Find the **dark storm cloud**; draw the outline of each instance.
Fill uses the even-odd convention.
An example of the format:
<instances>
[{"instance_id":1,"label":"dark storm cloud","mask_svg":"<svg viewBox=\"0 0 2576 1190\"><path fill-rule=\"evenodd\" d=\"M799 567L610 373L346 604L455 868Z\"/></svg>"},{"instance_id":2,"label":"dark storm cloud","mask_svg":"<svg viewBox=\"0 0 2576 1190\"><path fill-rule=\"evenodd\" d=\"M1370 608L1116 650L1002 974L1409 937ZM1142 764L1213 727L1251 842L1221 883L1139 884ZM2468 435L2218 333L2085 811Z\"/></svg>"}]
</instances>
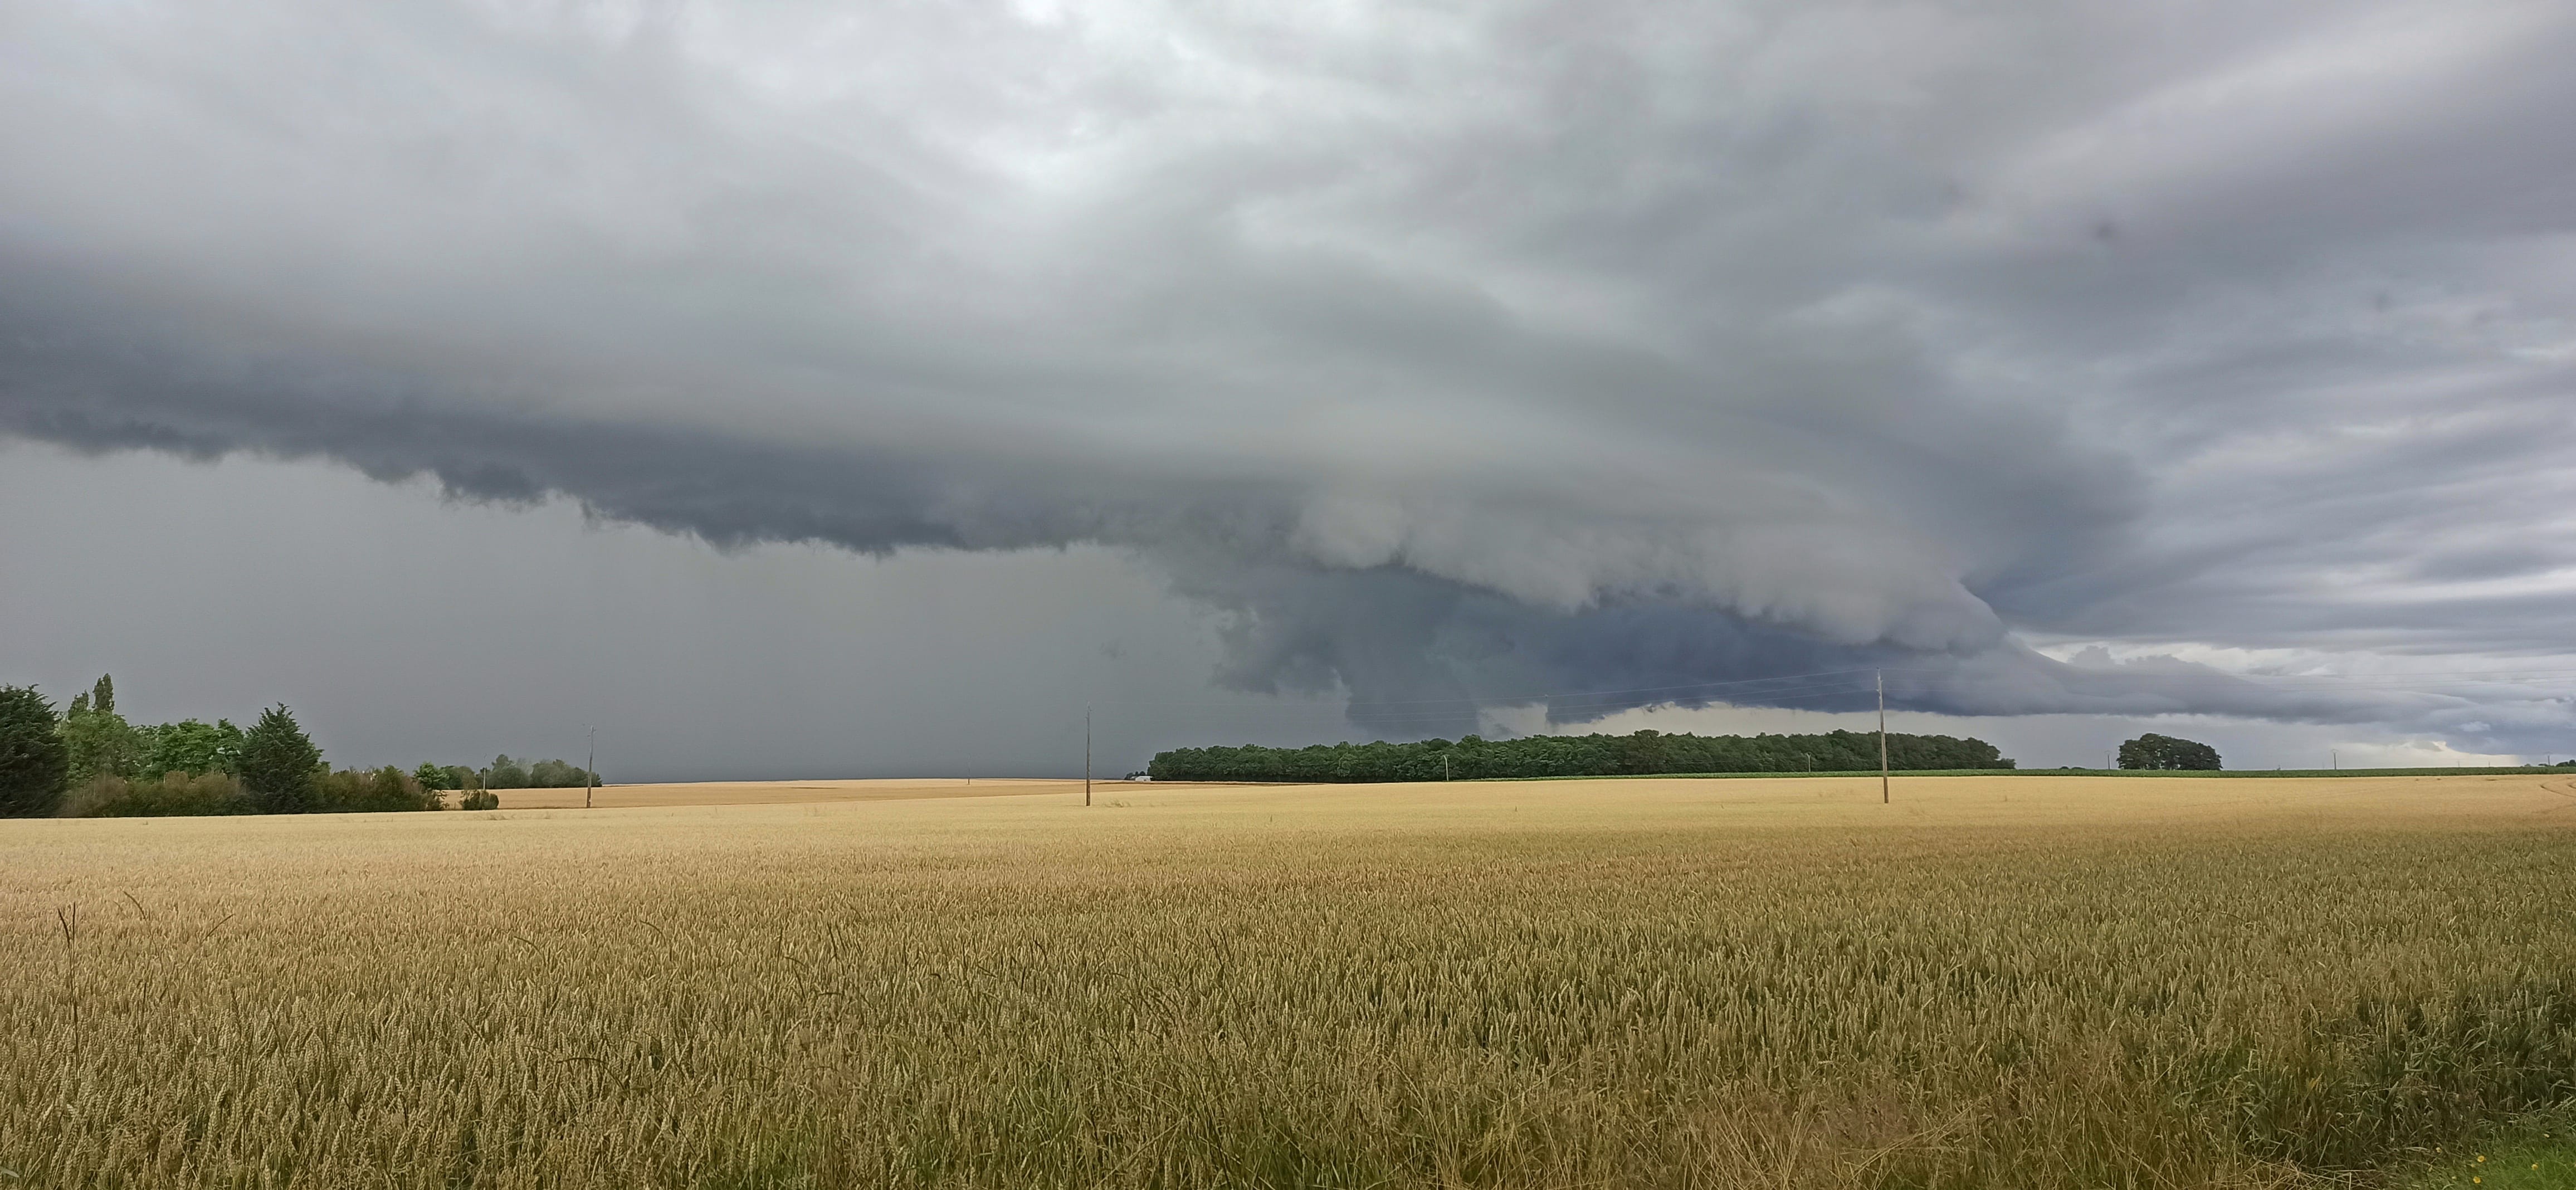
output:
<instances>
[{"instance_id":1,"label":"dark storm cloud","mask_svg":"<svg viewBox=\"0 0 2576 1190\"><path fill-rule=\"evenodd\" d=\"M729 543L804 539L867 552L1111 544L1152 560L1182 592L1233 614L1224 682L1255 691L1347 688L1362 726L1424 734L1472 729L1479 706L1544 700L1559 722L1652 702L1752 701L1852 710L1857 689L1746 680L1885 667L1900 705L1964 714L2195 713L2401 725L2497 740L2557 729L2566 708L2518 687L2442 693L2295 686L2174 661L2050 660L2017 634L2159 646L2525 656L2562 651L2576 616L2576 123L2576 15L2549 5L2204 6L1993 13L1928 5L1540 5L1368 10L953 5L905 9L286 4L10 8L0 46L0 428L84 448L317 456L490 499L569 495L599 514Z\"/></svg>"}]
</instances>

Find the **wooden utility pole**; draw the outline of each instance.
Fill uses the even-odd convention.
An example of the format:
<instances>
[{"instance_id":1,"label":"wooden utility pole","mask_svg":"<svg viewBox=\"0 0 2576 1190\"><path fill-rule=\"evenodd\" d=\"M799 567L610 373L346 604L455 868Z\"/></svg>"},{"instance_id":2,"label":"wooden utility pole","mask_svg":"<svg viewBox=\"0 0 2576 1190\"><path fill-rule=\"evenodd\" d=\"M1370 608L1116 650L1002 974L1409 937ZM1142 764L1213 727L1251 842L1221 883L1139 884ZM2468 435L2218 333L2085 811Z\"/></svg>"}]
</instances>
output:
<instances>
[{"instance_id":1,"label":"wooden utility pole","mask_svg":"<svg viewBox=\"0 0 2576 1190\"><path fill-rule=\"evenodd\" d=\"M585 809L591 808L597 784L596 763L595 726L588 728L588 755L586 766Z\"/></svg>"},{"instance_id":2,"label":"wooden utility pole","mask_svg":"<svg viewBox=\"0 0 2576 1190\"><path fill-rule=\"evenodd\" d=\"M1888 805L1891 801L1889 775L1889 763L1886 736L1886 720L1883 671L1878 671L1876 678L1879 724L1878 734L1882 765L1882 803Z\"/></svg>"},{"instance_id":3,"label":"wooden utility pole","mask_svg":"<svg viewBox=\"0 0 2576 1190\"><path fill-rule=\"evenodd\" d=\"M1085 720L1084 803L1087 808L1092 805L1092 738L1091 709L1086 705Z\"/></svg>"}]
</instances>

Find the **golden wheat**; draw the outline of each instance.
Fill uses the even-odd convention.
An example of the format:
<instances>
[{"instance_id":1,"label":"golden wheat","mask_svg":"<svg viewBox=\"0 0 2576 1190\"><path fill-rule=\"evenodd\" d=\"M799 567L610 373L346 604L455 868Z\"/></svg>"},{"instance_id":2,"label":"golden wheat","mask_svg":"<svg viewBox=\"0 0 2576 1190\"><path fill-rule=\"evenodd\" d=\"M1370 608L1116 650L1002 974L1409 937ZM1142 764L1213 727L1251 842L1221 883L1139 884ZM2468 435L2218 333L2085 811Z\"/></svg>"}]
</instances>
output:
<instances>
[{"instance_id":1,"label":"golden wheat","mask_svg":"<svg viewBox=\"0 0 2576 1190\"><path fill-rule=\"evenodd\" d=\"M470 814L0 822L0 1185L443 1186L2247 1186L2300 1184L2397 1158L2576 1093L2576 787L2536 778L2145 781L2037 777L1899 779L1896 806L1877 805L1876 781L1622 781L1198 790L1106 784L1088 812L1071 796Z\"/></svg>"}]
</instances>

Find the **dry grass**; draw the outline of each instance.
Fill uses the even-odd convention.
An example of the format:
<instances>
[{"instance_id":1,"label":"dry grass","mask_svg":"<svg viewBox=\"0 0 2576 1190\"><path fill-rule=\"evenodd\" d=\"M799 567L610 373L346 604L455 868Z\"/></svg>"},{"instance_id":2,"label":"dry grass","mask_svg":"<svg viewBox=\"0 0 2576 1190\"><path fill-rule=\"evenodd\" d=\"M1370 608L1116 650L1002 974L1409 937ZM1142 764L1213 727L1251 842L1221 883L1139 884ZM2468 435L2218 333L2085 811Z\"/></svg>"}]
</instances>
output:
<instances>
[{"instance_id":1,"label":"dry grass","mask_svg":"<svg viewBox=\"0 0 2576 1190\"><path fill-rule=\"evenodd\" d=\"M470 814L0 822L0 1169L0 1185L2268 1186L2389 1160L2576 1094L2576 786L2544 777L2278 781L1900 778L1893 807L1865 780L1608 781L1209 790L1109 784L1088 813L1073 795ZM68 946L57 908L79 906Z\"/></svg>"}]
</instances>

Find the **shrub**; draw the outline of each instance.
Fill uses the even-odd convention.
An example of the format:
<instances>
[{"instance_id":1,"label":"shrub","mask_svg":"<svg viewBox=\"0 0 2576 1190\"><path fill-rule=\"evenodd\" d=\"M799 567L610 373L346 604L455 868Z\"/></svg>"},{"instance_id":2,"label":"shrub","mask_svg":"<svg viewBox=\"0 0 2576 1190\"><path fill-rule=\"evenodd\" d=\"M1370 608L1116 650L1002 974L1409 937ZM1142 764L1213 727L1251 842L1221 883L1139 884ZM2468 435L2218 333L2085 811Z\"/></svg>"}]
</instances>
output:
<instances>
[{"instance_id":1,"label":"shrub","mask_svg":"<svg viewBox=\"0 0 2576 1190\"><path fill-rule=\"evenodd\" d=\"M0 816L42 816L54 813L68 780L69 755L59 728L59 720L51 704L30 687L0 687Z\"/></svg>"},{"instance_id":2,"label":"shrub","mask_svg":"<svg viewBox=\"0 0 2576 1190\"><path fill-rule=\"evenodd\" d=\"M393 812L443 809L443 801L436 792L424 789L413 777L392 766L373 770L342 770L318 775L314 781L313 809L322 812Z\"/></svg>"},{"instance_id":3,"label":"shrub","mask_svg":"<svg viewBox=\"0 0 2576 1190\"><path fill-rule=\"evenodd\" d=\"M497 794L486 788L464 792L460 797L459 808L463 810L495 810L499 808L499 800Z\"/></svg>"},{"instance_id":4,"label":"shrub","mask_svg":"<svg viewBox=\"0 0 2576 1190\"><path fill-rule=\"evenodd\" d=\"M256 813L258 808L244 794L238 780L232 774L171 772L154 779L128 779L105 776L95 777L74 790L60 811L64 817L150 817L223 815Z\"/></svg>"},{"instance_id":5,"label":"shrub","mask_svg":"<svg viewBox=\"0 0 2576 1190\"><path fill-rule=\"evenodd\" d=\"M99 776L75 786L58 811L61 817L144 817L274 813L270 802L247 793L241 781L231 774L171 772L150 780ZM443 798L400 770L389 767L372 771L345 770L311 775L303 810L310 812L382 812L443 810Z\"/></svg>"}]
</instances>

